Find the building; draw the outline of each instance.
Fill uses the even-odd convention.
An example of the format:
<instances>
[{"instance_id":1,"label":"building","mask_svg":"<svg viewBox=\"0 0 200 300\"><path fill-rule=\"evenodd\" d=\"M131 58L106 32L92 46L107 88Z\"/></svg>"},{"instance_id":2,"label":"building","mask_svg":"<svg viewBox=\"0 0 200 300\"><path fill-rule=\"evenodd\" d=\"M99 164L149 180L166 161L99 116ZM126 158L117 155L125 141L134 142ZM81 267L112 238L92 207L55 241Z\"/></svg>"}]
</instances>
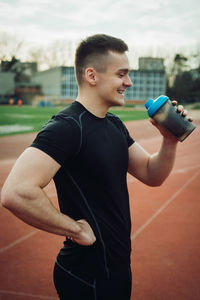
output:
<instances>
[{"instance_id":1,"label":"building","mask_svg":"<svg viewBox=\"0 0 200 300\"><path fill-rule=\"evenodd\" d=\"M164 59L160 58L144 57L139 57L139 70L131 70L130 74L130 78L133 82L133 86L127 89L126 94L126 100L134 100L145 101L151 98L156 98L160 95L166 94L166 76L164 64Z\"/></svg>"},{"instance_id":2,"label":"building","mask_svg":"<svg viewBox=\"0 0 200 300\"><path fill-rule=\"evenodd\" d=\"M77 96L78 90L75 77L74 68L72 67L65 67L61 66L59 67L51 68L51 69L40 72L35 73L31 80L31 84L41 86L42 92L46 99L47 100L55 102L62 102L65 100L72 100L76 98Z\"/></svg>"},{"instance_id":3,"label":"building","mask_svg":"<svg viewBox=\"0 0 200 300\"><path fill-rule=\"evenodd\" d=\"M37 63L33 62L22 62L14 57L9 61L1 61L0 70L0 103L5 104L9 103L9 98L12 97L15 104L19 98L25 103L28 104L32 103L33 98L41 94L40 87L36 86L31 86L30 81L32 77L37 71Z\"/></svg>"},{"instance_id":4,"label":"building","mask_svg":"<svg viewBox=\"0 0 200 300\"><path fill-rule=\"evenodd\" d=\"M0 103L4 104L8 102L9 97L13 97L15 89L15 74L14 74L11 72L0 72Z\"/></svg>"},{"instance_id":5,"label":"building","mask_svg":"<svg viewBox=\"0 0 200 300\"><path fill-rule=\"evenodd\" d=\"M131 70L130 75L129 74L130 78L131 79L133 84L132 87L128 88L126 91L126 100L132 100L145 101L149 99L150 98L156 98L160 95L164 95L166 92L166 75L164 71L151 70Z\"/></svg>"},{"instance_id":6,"label":"building","mask_svg":"<svg viewBox=\"0 0 200 300\"><path fill-rule=\"evenodd\" d=\"M146 70L153 71L151 70L158 71L163 71L165 70L164 63L164 59L162 58L145 57L140 57L139 60L139 69L142 70Z\"/></svg>"},{"instance_id":7,"label":"building","mask_svg":"<svg viewBox=\"0 0 200 300\"><path fill-rule=\"evenodd\" d=\"M136 100L142 102L146 101L149 98L156 98L160 95L165 94L166 90L166 77L164 65L164 60L159 58L150 58L145 57L139 59L139 70L130 70L130 78L133 82L133 86L127 89L126 92L125 99L130 101L134 101ZM78 90L74 71L74 67L65 67L61 66L40 72L35 73L30 81L34 85L40 86L43 94L48 101L52 101L55 103L63 103L68 100L74 100L77 96Z\"/></svg>"},{"instance_id":8,"label":"building","mask_svg":"<svg viewBox=\"0 0 200 300\"><path fill-rule=\"evenodd\" d=\"M37 72L37 63L35 62L22 62L14 57L13 57L11 61L2 61L1 64L1 71L4 72L11 72L15 74L15 82L24 83L29 82L34 73Z\"/></svg>"}]
</instances>

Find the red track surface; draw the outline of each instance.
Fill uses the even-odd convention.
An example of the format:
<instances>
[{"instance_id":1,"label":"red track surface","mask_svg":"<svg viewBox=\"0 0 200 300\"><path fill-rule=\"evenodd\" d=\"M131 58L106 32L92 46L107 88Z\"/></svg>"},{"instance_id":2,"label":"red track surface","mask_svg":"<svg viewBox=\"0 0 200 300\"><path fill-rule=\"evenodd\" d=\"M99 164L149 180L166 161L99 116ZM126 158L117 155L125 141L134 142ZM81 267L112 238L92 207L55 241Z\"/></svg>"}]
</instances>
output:
<instances>
[{"instance_id":1,"label":"red track surface","mask_svg":"<svg viewBox=\"0 0 200 300\"><path fill-rule=\"evenodd\" d=\"M146 186L133 178L128 177L128 181L132 219L132 249L133 292L131 300L183 300L200 299L200 192L200 141L199 126L183 143L179 143L176 163L170 176L161 187L151 188ZM4 208L0 207L0 222L1 226L0 237L0 300L21 300L58 299L52 282L52 272L56 255L62 245L63 237L40 231L20 221ZM16 136L0 138L0 185L2 185L16 159L31 142L36 134L25 134ZM137 122L129 122L127 126L135 139L150 152L157 150L161 138L156 129L147 121L139 121ZM56 206L57 205L55 189L52 182L46 189Z\"/></svg>"}]
</instances>

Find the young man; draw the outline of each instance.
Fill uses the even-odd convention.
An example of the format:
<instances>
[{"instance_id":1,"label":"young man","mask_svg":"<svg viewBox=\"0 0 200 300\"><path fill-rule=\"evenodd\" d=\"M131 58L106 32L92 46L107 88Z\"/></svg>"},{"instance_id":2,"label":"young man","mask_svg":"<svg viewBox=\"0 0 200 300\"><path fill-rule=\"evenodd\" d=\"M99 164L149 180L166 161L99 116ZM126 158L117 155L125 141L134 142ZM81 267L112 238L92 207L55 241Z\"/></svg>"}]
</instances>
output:
<instances>
[{"instance_id":1,"label":"young man","mask_svg":"<svg viewBox=\"0 0 200 300\"><path fill-rule=\"evenodd\" d=\"M126 300L130 299L131 287L130 253L131 249L130 233L131 227L128 193L126 179L127 171L145 184L152 186L160 185L164 181L171 171L175 157L177 142L176 138L152 121L154 125L158 128L163 136L163 140L159 151L152 155L148 154L129 134L126 128L119 118L107 112L111 106L122 106L124 102L124 94L126 89L132 85L129 75L130 68L126 53L128 47L122 40L102 34L92 36L81 42L76 51L75 66L78 88L78 96L75 102L52 118L40 132L31 146L19 157L6 182L2 191L2 204L22 220L31 225L49 232L66 237L63 248L59 251L54 270L54 282L60 299L78 300L82 299L107 300L113 299ZM54 178L57 191L60 211L55 209L43 188Z\"/></svg>"}]
</instances>

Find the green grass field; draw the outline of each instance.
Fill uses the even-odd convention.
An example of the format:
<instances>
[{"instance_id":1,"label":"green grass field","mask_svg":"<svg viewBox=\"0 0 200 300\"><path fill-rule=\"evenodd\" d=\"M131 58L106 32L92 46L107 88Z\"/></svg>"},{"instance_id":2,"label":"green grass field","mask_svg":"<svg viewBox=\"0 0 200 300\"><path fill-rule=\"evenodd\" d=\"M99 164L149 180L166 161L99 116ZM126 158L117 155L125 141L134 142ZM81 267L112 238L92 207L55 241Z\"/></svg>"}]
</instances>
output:
<instances>
[{"instance_id":1,"label":"green grass field","mask_svg":"<svg viewBox=\"0 0 200 300\"><path fill-rule=\"evenodd\" d=\"M35 132L39 131L42 127L51 117L53 115L63 109L63 107L55 107L51 108L45 107L40 107L24 106L20 107L16 106L0 106L0 136L2 136L22 133ZM112 109L109 111L120 117L121 121L141 120L142 119L148 118L147 113L143 110L136 110L133 108L117 108Z\"/></svg>"}]
</instances>

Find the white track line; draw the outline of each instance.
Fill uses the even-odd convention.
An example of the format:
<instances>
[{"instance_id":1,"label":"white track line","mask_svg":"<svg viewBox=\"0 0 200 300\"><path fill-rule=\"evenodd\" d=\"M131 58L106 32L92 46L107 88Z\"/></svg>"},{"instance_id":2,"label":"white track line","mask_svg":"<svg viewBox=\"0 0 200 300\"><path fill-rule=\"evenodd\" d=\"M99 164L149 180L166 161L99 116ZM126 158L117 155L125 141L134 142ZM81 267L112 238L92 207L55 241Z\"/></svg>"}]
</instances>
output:
<instances>
[{"instance_id":1,"label":"white track line","mask_svg":"<svg viewBox=\"0 0 200 300\"><path fill-rule=\"evenodd\" d=\"M161 206L152 216L152 217L147 220L131 237L132 240L134 240L150 223L166 208L185 187L199 174L200 170L192 176L178 191ZM34 235L41 230L36 229L30 233L18 239L5 247L1 248L0 250L0 254L13 247L18 244ZM174 170L172 173L183 172L193 169L199 168L199 166L195 166L197 167L191 167L183 169ZM129 184L134 182L138 179L136 179L133 177L127 180ZM54 196L56 196L56 194L54 191L51 195L51 197Z\"/></svg>"},{"instance_id":2,"label":"white track line","mask_svg":"<svg viewBox=\"0 0 200 300\"><path fill-rule=\"evenodd\" d=\"M0 294L4 294L17 296L32 297L40 299L58 300L58 297L46 296L39 295L29 294L21 292L15 292L4 290L0 290Z\"/></svg>"},{"instance_id":3,"label":"white track line","mask_svg":"<svg viewBox=\"0 0 200 300\"><path fill-rule=\"evenodd\" d=\"M169 205L186 187L200 174L200 170L199 170L182 186L159 208L138 230L134 231L136 232L131 236L131 240L134 240L142 231L146 229L151 222Z\"/></svg>"},{"instance_id":4,"label":"white track line","mask_svg":"<svg viewBox=\"0 0 200 300\"><path fill-rule=\"evenodd\" d=\"M172 170L172 173L171 171L170 175L180 173L185 173L192 170L199 169L200 167L200 165L194 165L196 166L192 166L180 169L176 169ZM128 185L129 184L137 181L139 180L134 177L130 175L131 176L127 178Z\"/></svg>"},{"instance_id":5,"label":"white track line","mask_svg":"<svg viewBox=\"0 0 200 300\"><path fill-rule=\"evenodd\" d=\"M15 163L17 159L13 158L14 159L6 159L0 160L0 165L14 164Z\"/></svg>"},{"instance_id":6,"label":"white track line","mask_svg":"<svg viewBox=\"0 0 200 300\"><path fill-rule=\"evenodd\" d=\"M192 170L199 169L200 167L200 165L196 165L194 166L190 166L185 168L179 169L174 169L171 174L181 173L185 173Z\"/></svg>"},{"instance_id":7,"label":"white track line","mask_svg":"<svg viewBox=\"0 0 200 300\"><path fill-rule=\"evenodd\" d=\"M41 230L37 229L33 231L26 235L25 235L22 237L11 243L5 247L1 248L0 250L0 254L13 247L18 244L34 235Z\"/></svg>"}]
</instances>

